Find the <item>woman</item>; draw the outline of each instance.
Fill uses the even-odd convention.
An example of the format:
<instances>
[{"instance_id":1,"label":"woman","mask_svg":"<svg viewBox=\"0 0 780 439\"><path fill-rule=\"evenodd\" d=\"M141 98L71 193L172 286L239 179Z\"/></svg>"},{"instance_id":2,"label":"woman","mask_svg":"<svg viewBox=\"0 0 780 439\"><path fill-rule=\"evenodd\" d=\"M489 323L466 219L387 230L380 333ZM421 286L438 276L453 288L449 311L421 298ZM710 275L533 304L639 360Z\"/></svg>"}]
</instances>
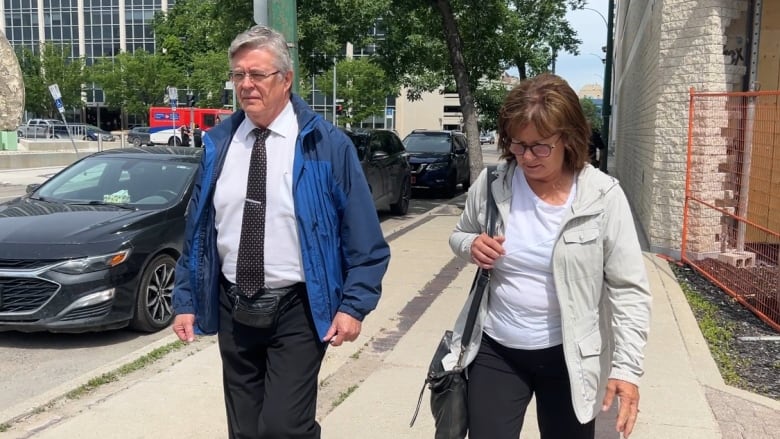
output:
<instances>
[{"instance_id":1,"label":"woman","mask_svg":"<svg viewBox=\"0 0 780 439\"><path fill-rule=\"evenodd\" d=\"M649 327L651 299L643 259L627 200L617 181L588 164L589 127L574 91L559 76L544 74L522 82L509 93L500 111L498 132L501 161L491 188L500 213L494 238L485 234L486 190L486 170L470 188L465 209L449 241L454 252L484 268L493 268L489 294L485 295L467 356L468 378L469 438L474 439L518 439L529 400L535 395L537 402L537 417L542 439L592 439L598 410L608 410L616 396L620 399L616 429L627 438L635 425L639 400L638 383L643 371L643 354ZM456 332L463 326L467 304L456 323Z\"/></svg>"}]
</instances>

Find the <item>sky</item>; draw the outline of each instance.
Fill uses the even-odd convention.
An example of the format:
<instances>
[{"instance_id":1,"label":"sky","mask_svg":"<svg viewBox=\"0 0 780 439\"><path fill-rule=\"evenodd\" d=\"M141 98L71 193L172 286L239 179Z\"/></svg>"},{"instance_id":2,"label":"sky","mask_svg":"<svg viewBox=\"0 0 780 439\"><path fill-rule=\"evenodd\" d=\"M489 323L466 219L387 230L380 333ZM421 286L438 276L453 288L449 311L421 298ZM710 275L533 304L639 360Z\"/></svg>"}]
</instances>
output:
<instances>
[{"instance_id":1,"label":"sky","mask_svg":"<svg viewBox=\"0 0 780 439\"><path fill-rule=\"evenodd\" d=\"M574 55L567 53L559 53L556 63L555 72L569 82L573 89L577 92L586 84L598 84L603 86L604 74L604 65L601 60L605 56L601 48L606 45L608 0L590 0L586 6L595 10L586 9L573 11L569 11L566 18L582 42L579 47L579 55Z\"/></svg>"}]
</instances>

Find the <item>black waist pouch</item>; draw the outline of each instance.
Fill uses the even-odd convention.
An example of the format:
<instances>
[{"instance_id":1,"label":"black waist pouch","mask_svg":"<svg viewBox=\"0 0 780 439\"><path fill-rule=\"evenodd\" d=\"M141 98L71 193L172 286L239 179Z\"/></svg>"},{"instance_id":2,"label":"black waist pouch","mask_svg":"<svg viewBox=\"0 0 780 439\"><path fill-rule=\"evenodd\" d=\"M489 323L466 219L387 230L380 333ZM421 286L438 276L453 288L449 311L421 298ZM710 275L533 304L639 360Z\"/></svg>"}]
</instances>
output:
<instances>
[{"instance_id":1,"label":"black waist pouch","mask_svg":"<svg viewBox=\"0 0 780 439\"><path fill-rule=\"evenodd\" d=\"M291 287L287 288L273 289L266 290L259 294L250 298L238 293L233 289L230 294L233 301L232 316L234 321L247 326L263 329L271 328L275 326L281 306L285 302L287 297L294 295L297 287Z\"/></svg>"}]
</instances>

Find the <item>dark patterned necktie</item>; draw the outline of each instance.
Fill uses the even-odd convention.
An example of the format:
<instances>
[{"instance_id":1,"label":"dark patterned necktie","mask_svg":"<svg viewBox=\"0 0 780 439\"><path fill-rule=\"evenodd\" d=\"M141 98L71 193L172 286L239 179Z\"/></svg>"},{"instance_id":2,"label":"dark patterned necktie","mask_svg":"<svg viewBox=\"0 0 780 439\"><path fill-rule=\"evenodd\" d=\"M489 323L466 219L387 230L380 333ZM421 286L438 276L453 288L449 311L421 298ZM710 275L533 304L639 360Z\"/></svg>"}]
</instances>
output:
<instances>
[{"instance_id":1,"label":"dark patterned necktie","mask_svg":"<svg viewBox=\"0 0 780 439\"><path fill-rule=\"evenodd\" d=\"M256 137L251 154L242 223L237 263L236 281L240 291L248 297L252 297L264 287L264 240L266 205L266 178L267 170L265 142L270 133L268 129L255 128L253 132Z\"/></svg>"}]
</instances>

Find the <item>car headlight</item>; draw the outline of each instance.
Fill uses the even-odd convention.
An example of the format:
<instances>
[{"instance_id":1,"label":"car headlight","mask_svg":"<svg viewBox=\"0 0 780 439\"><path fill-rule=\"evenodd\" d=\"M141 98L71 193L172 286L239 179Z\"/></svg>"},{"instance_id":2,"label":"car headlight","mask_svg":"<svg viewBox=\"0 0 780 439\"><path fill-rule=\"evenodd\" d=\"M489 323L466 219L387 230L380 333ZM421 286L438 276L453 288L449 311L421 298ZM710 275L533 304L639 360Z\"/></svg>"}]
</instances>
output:
<instances>
[{"instance_id":1,"label":"car headlight","mask_svg":"<svg viewBox=\"0 0 780 439\"><path fill-rule=\"evenodd\" d=\"M443 169L447 167L449 163L443 162L439 162L435 163L432 163L427 166L428 171L433 171Z\"/></svg>"},{"instance_id":2,"label":"car headlight","mask_svg":"<svg viewBox=\"0 0 780 439\"><path fill-rule=\"evenodd\" d=\"M54 271L66 274L79 274L92 272L110 268L119 265L127 260L130 254L130 250L126 249L118 252L105 255L95 256L70 260L59 265L52 269Z\"/></svg>"}]
</instances>

